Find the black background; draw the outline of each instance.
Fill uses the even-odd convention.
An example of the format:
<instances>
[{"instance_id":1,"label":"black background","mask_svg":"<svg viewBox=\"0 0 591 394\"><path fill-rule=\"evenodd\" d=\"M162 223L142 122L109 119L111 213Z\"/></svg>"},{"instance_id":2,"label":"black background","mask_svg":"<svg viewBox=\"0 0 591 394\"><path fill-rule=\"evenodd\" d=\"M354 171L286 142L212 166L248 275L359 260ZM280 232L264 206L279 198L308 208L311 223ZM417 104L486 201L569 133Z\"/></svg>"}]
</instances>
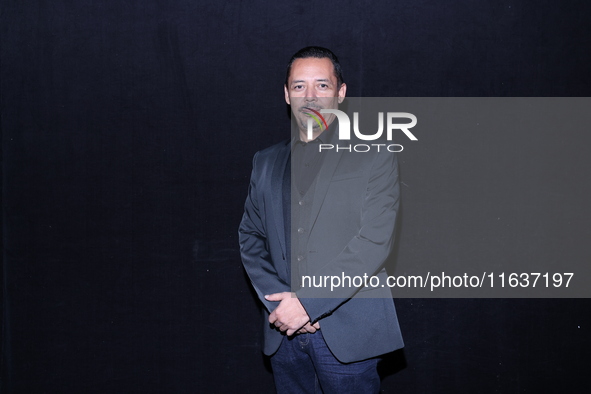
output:
<instances>
[{"instance_id":1,"label":"black background","mask_svg":"<svg viewBox=\"0 0 591 394\"><path fill-rule=\"evenodd\" d=\"M253 153L286 137L289 129L282 89L287 59L305 45L323 45L340 55L350 96L476 96L588 96L591 90L589 2L579 1L506 1L318 2L124 1L60 0L29 2L6 0L1 3L2 33L3 303L2 390L9 393L273 392L272 377L260 352L260 314L242 269L237 246L237 231L247 187ZM588 391L590 304L589 300L527 299L402 299L397 302L406 348L388 359L382 388L389 393L499 393ZM590 138L560 130L556 136L577 141L575 153L565 148L543 158L580 169L575 177L561 178L558 186L589 185L588 162L583 150ZM444 205L419 238L405 237L399 248L428 250L444 231L463 226ZM413 161L411 149L400 159L403 181L412 185L413 176L442 185L447 184L424 158ZM512 230L511 248L491 255L491 259L509 258L534 223L526 219ZM413 194L403 194L402 234L413 209ZM568 187L558 202L580 204L589 189L585 186L572 199ZM511 170L511 163L500 153L497 177ZM460 230L447 249L453 258L462 243ZM587 250L569 244L569 256L588 257ZM449 171L470 166L470 159L455 159ZM500 205L518 215L509 194ZM554 230L580 234L581 226ZM541 243L552 243L551 233L542 233ZM559 258L563 245L553 246L553 258ZM548 224L561 214L550 210ZM523 186L523 178L512 177L514 184ZM580 212L589 216L589 206L581 205ZM542 182L557 182L555 173ZM441 247L432 258L442 258ZM491 229L491 240L500 229Z\"/></svg>"}]
</instances>

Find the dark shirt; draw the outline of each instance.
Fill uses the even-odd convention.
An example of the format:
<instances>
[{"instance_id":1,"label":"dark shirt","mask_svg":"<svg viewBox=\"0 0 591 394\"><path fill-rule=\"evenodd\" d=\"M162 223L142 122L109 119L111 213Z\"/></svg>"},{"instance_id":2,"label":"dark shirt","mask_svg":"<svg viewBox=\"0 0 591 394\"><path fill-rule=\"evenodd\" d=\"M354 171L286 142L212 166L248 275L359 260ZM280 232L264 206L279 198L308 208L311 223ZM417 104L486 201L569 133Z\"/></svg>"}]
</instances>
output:
<instances>
[{"instance_id":1,"label":"dark shirt","mask_svg":"<svg viewBox=\"0 0 591 394\"><path fill-rule=\"evenodd\" d=\"M319 146L331 140L331 137L334 132L334 128L332 124L331 126L315 139L308 142L301 141L298 135L292 142L292 148L291 167L294 184L298 193L302 196L307 192L310 186L315 179L319 172L323 162L323 157L327 154L322 154L319 150Z\"/></svg>"}]
</instances>

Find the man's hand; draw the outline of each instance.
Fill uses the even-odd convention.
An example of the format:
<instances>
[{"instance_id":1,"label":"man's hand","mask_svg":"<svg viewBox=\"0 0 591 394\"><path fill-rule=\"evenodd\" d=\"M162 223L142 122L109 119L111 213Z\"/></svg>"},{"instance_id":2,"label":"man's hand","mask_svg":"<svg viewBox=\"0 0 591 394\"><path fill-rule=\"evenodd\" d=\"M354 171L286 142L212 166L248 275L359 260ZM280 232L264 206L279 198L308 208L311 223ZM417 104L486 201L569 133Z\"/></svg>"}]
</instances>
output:
<instances>
[{"instance_id":1,"label":"man's hand","mask_svg":"<svg viewBox=\"0 0 591 394\"><path fill-rule=\"evenodd\" d=\"M301 329L297 331L297 334L312 333L314 333L321 328L319 322L317 322L312 325L309 322L301 328Z\"/></svg>"},{"instance_id":2,"label":"man's hand","mask_svg":"<svg viewBox=\"0 0 591 394\"><path fill-rule=\"evenodd\" d=\"M290 292L283 292L264 296L269 301L281 301L277 307L269 316L269 322L277 327L280 331L285 332L289 337L305 326L310 320L310 318L295 294Z\"/></svg>"}]
</instances>

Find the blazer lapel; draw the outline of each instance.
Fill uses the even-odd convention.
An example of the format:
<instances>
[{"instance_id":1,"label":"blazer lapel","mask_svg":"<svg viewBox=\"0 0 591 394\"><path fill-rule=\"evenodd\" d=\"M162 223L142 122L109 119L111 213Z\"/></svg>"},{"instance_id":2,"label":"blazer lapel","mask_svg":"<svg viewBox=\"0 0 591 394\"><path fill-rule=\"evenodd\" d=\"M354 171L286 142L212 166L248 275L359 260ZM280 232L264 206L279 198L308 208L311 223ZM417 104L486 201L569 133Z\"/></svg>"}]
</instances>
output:
<instances>
[{"instance_id":1,"label":"blazer lapel","mask_svg":"<svg viewBox=\"0 0 591 394\"><path fill-rule=\"evenodd\" d=\"M320 210L325 200L329 185L333 175L342 156L342 152L340 155L338 152L329 151L324 153L327 155L324 159L322 166L318 175L315 190L311 211L311 219L312 217L311 228L314 226Z\"/></svg>"},{"instance_id":2,"label":"blazer lapel","mask_svg":"<svg viewBox=\"0 0 591 394\"><path fill-rule=\"evenodd\" d=\"M285 145L280 147L273 165L271 180L271 193L272 211L277 224L275 227L278 233L278 236L284 256L287 257L285 226L283 195L284 174L287 169L288 174L290 170L286 168L290 154L290 141L287 141ZM290 208L289 206L287 211L288 213Z\"/></svg>"}]
</instances>

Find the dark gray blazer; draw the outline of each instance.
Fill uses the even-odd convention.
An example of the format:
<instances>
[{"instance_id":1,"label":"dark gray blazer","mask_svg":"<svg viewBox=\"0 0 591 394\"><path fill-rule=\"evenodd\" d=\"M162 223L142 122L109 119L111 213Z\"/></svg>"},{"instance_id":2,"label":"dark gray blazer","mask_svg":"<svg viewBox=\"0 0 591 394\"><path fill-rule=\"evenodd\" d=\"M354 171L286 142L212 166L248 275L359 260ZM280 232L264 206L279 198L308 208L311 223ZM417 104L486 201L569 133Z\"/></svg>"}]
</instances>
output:
<instances>
[{"instance_id":1,"label":"dark gray blazer","mask_svg":"<svg viewBox=\"0 0 591 394\"><path fill-rule=\"evenodd\" d=\"M365 153L328 152L318 176L312 206L313 222L306 247L308 264L314 268L313 275L378 275L381 284L386 284L386 273L382 265L391 251L399 202L398 166L395 154L382 150L378 154L376 150ZM290 291L289 247L290 235L286 233L283 203L284 187L284 176L290 153L290 143L287 141L270 147L255 154L245 211L239 229L240 250L245 269L259 298L266 308L264 327L264 354L271 355L278 349L283 336L265 320L278 304L264 299L266 294ZM388 286L357 288L341 287L332 291L327 298L318 298L318 289L304 288L297 291L297 295L313 322L319 321L323 335L330 350L340 362L353 362L377 356L404 347L393 301Z\"/></svg>"}]
</instances>

